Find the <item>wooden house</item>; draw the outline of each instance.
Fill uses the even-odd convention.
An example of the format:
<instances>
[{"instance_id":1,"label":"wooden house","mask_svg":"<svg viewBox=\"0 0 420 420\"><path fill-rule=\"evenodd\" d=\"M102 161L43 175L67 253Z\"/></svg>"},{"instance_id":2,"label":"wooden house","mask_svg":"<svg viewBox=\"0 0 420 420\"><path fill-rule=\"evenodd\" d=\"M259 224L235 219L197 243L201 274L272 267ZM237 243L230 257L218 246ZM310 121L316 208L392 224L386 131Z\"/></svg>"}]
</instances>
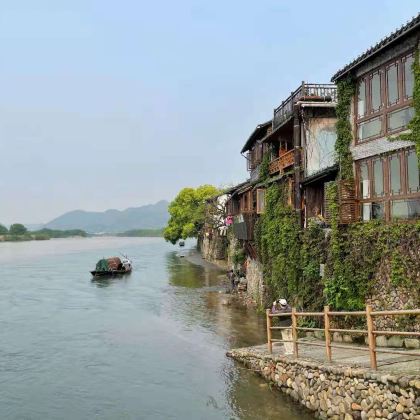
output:
<instances>
[{"instance_id":1,"label":"wooden house","mask_svg":"<svg viewBox=\"0 0 420 420\"><path fill-rule=\"evenodd\" d=\"M419 50L420 26L420 13L409 22L370 48L335 74L331 80L336 83L345 80L351 80L355 85L355 92L352 99L351 108L352 143L351 150L354 163L355 191L354 220L365 221L375 219L388 221L406 219L420 219L420 195L419 166L413 142L398 138L402 134L410 135L408 125L414 115L413 98L414 83L413 64Z\"/></svg>"}]
</instances>

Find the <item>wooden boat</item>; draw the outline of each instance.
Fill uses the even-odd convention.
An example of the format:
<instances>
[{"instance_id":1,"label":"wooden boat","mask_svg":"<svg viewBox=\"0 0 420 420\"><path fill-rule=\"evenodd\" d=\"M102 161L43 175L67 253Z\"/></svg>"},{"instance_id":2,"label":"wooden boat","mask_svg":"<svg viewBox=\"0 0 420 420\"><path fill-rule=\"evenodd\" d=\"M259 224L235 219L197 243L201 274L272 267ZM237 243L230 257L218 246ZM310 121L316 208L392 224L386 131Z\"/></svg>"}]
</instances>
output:
<instances>
[{"instance_id":1,"label":"wooden boat","mask_svg":"<svg viewBox=\"0 0 420 420\"><path fill-rule=\"evenodd\" d=\"M118 257L104 258L98 261L96 265L95 270L91 271L91 274L95 277L99 277L120 275L129 274L132 270L132 264L130 260L125 256L122 258Z\"/></svg>"}]
</instances>

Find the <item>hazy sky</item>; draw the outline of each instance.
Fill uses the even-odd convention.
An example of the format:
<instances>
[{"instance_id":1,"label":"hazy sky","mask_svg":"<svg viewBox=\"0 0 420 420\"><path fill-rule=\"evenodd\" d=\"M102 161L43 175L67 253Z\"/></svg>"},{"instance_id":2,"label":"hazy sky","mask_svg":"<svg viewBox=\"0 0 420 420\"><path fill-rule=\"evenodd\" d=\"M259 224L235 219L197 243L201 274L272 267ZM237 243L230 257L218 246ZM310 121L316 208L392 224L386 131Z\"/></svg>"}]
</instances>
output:
<instances>
[{"instance_id":1,"label":"hazy sky","mask_svg":"<svg viewBox=\"0 0 420 420\"><path fill-rule=\"evenodd\" d=\"M66 211L75 209L98 210L136 206L174 197L179 188L207 183L222 185L239 182L246 177L245 161L239 152L245 140L258 123L270 119L274 108L303 80L310 82L328 82L332 74L374 43L405 22L420 10L418 1L271 1L196 1L188 0L166 1L44 0L10 1L0 0L0 222L38 223L48 221Z\"/></svg>"}]
</instances>

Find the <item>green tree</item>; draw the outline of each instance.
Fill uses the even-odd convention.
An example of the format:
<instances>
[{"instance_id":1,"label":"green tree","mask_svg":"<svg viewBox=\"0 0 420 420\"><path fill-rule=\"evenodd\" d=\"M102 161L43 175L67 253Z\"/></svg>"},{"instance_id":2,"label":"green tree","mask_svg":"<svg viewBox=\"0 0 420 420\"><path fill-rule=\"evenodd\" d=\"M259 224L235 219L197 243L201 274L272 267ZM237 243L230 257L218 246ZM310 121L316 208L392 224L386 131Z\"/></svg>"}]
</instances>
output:
<instances>
[{"instance_id":1,"label":"green tree","mask_svg":"<svg viewBox=\"0 0 420 420\"><path fill-rule=\"evenodd\" d=\"M3 235L8 234L8 230L5 226L0 224L0 235Z\"/></svg>"},{"instance_id":2,"label":"green tree","mask_svg":"<svg viewBox=\"0 0 420 420\"><path fill-rule=\"evenodd\" d=\"M9 233L12 235L23 235L27 233L27 229L24 225L17 223L10 225Z\"/></svg>"},{"instance_id":3,"label":"green tree","mask_svg":"<svg viewBox=\"0 0 420 420\"><path fill-rule=\"evenodd\" d=\"M170 204L168 209L170 216L167 227L164 230L164 236L165 240L175 244L178 240L193 237L197 237L204 224L205 218L205 208L206 199L210 198L221 192L216 187L209 185L203 185L195 189L193 188L185 188L180 191L176 197Z\"/></svg>"}]
</instances>

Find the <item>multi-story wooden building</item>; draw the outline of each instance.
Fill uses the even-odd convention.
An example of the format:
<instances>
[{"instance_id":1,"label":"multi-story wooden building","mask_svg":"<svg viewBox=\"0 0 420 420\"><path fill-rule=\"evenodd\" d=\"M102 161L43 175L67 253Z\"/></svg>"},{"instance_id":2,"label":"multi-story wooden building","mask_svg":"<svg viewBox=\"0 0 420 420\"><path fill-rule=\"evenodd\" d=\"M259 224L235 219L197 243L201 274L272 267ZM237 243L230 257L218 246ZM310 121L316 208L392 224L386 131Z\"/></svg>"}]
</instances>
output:
<instances>
[{"instance_id":1,"label":"multi-story wooden building","mask_svg":"<svg viewBox=\"0 0 420 420\"><path fill-rule=\"evenodd\" d=\"M357 84L351 107L351 121L353 137L351 148L354 164L356 200L356 220L365 220L378 219L387 221L405 219L416 219L420 217L420 195L419 166L413 142L397 139L400 134L411 134L407 130L409 122L414 117L413 97L414 83L413 64L419 50L420 26L420 13L408 23L379 42L340 70L331 79L336 83L348 78Z\"/></svg>"}]
</instances>

